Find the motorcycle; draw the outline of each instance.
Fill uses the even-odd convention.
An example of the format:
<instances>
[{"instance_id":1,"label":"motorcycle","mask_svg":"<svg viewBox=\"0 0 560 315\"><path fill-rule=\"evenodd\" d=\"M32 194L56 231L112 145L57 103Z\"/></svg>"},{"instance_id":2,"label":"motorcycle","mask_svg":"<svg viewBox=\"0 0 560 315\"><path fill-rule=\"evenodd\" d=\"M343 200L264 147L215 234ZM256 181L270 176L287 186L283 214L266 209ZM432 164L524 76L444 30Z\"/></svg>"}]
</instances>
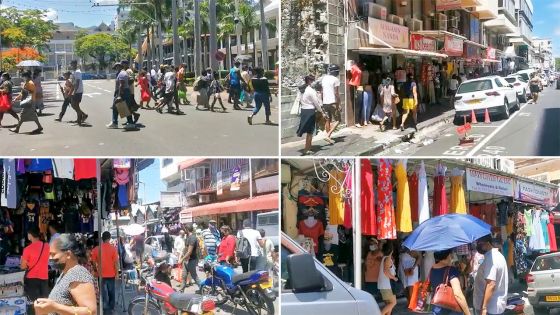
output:
<instances>
[{"instance_id":1,"label":"motorcycle","mask_svg":"<svg viewBox=\"0 0 560 315\"><path fill-rule=\"evenodd\" d=\"M234 270L230 265L207 261L204 264L203 270L208 277L200 283L202 295L214 297L216 305L222 305L229 301L233 302L235 306L240 305L244 306L251 315L274 315L274 305L275 295L272 289L272 280L267 271L253 271L241 274L235 274Z\"/></svg>"},{"instance_id":2,"label":"motorcycle","mask_svg":"<svg viewBox=\"0 0 560 315\"><path fill-rule=\"evenodd\" d=\"M188 294L177 292L170 286L165 283L157 281L153 279L149 280L147 274L150 268L146 268L140 272L141 283L145 284L145 294L140 295L132 299L128 308L128 315L207 315L213 315L216 307L215 301L197 294Z\"/></svg>"}]
</instances>

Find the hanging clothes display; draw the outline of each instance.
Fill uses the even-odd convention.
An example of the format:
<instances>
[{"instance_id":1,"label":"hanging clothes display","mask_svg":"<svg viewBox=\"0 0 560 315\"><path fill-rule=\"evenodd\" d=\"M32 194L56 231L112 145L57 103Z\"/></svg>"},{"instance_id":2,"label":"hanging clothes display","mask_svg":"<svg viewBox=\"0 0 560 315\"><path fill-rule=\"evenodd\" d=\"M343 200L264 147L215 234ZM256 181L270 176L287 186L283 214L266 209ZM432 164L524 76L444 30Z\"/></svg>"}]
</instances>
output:
<instances>
[{"instance_id":1,"label":"hanging clothes display","mask_svg":"<svg viewBox=\"0 0 560 315\"><path fill-rule=\"evenodd\" d=\"M450 213L465 214L467 213L466 208L465 194L463 184L463 176L466 171L455 168L451 172L451 204L449 210Z\"/></svg>"},{"instance_id":2,"label":"hanging clothes display","mask_svg":"<svg viewBox=\"0 0 560 315\"><path fill-rule=\"evenodd\" d=\"M314 244L314 249L316 255L319 250L319 238L324 235L325 232L323 224L320 221L313 218L307 218L309 219L298 221L298 230L299 234L303 235L312 239Z\"/></svg>"},{"instance_id":3,"label":"hanging clothes display","mask_svg":"<svg viewBox=\"0 0 560 315\"><path fill-rule=\"evenodd\" d=\"M8 208L13 209L18 206L17 185L16 172L16 159L3 159L2 164L3 164L2 179L0 187L0 205Z\"/></svg>"},{"instance_id":4,"label":"hanging clothes display","mask_svg":"<svg viewBox=\"0 0 560 315\"><path fill-rule=\"evenodd\" d=\"M437 216L447 214L448 210L447 197L445 185L445 175L447 167L439 163L436 167L436 173L434 177L434 186L433 209L433 217Z\"/></svg>"},{"instance_id":5,"label":"hanging clothes display","mask_svg":"<svg viewBox=\"0 0 560 315\"><path fill-rule=\"evenodd\" d=\"M326 224L326 215L325 206L326 202L325 199L320 192L312 193L305 189L301 189L298 193L298 200L297 204L298 208L298 212L297 216L298 220L302 220L312 216L320 220Z\"/></svg>"},{"instance_id":6,"label":"hanging clothes display","mask_svg":"<svg viewBox=\"0 0 560 315\"><path fill-rule=\"evenodd\" d=\"M526 260L527 248L527 243L526 224L527 226L526 218L523 212L518 212L515 217L514 227L515 235L514 255L515 267L518 275L524 274L528 271L529 265Z\"/></svg>"},{"instance_id":7,"label":"hanging clothes display","mask_svg":"<svg viewBox=\"0 0 560 315\"><path fill-rule=\"evenodd\" d=\"M376 213L375 209L375 205L373 177L373 172L371 164L368 159L361 159L361 207L361 227L363 235L373 236L377 235Z\"/></svg>"},{"instance_id":8,"label":"hanging clothes display","mask_svg":"<svg viewBox=\"0 0 560 315\"><path fill-rule=\"evenodd\" d=\"M72 180L74 179L74 163L73 159L54 159L53 162L53 173L54 177L60 178L64 178Z\"/></svg>"},{"instance_id":9,"label":"hanging clothes display","mask_svg":"<svg viewBox=\"0 0 560 315\"><path fill-rule=\"evenodd\" d=\"M27 169L28 172L42 172L53 169L52 160L50 159L31 159Z\"/></svg>"},{"instance_id":10,"label":"hanging clothes display","mask_svg":"<svg viewBox=\"0 0 560 315\"><path fill-rule=\"evenodd\" d=\"M396 223L396 227L397 231L407 233L412 231L411 207L410 206L410 195L406 167L406 160L402 159L397 162L395 170L395 173L397 181L397 200Z\"/></svg>"},{"instance_id":11,"label":"hanging clothes display","mask_svg":"<svg viewBox=\"0 0 560 315\"><path fill-rule=\"evenodd\" d=\"M345 212L344 215L344 222L343 224L345 228L350 229L353 227L352 220L352 199L353 198L349 197L344 199ZM353 169L348 163L345 167L345 172L346 174L344 184L343 186L344 190L343 192L344 196L348 196L347 191L352 191L353 185L352 187L353 177L352 173Z\"/></svg>"},{"instance_id":12,"label":"hanging clothes display","mask_svg":"<svg viewBox=\"0 0 560 315\"><path fill-rule=\"evenodd\" d=\"M86 179L97 178L97 159L74 159L74 172L75 180L77 181L81 179Z\"/></svg>"},{"instance_id":13,"label":"hanging clothes display","mask_svg":"<svg viewBox=\"0 0 560 315\"><path fill-rule=\"evenodd\" d=\"M554 224L554 216L551 211L551 213L549 213L549 220L547 226L549 237L550 251L555 253L558 249L557 248L556 236Z\"/></svg>"},{"instance_id":14,"label":"hanging clothes display","mask_svg":"<svg viewBox=\"0 0 560 315\"><path fill-rule=\"evenodd\" d=\"M430 218L428 189L427 176L425 169L424 161L422 161L418 170L418 203L419 223L422 223Z\"/></svg>"},{"instance_id":15,"label":"hanging clothes display","mask_svg":"<svg viewBox=\"0 0 560 315\"><path fill-rule=\"evenodd\" d=\"M534 251L538 251L545 250L546 248L542 226L541 221L541 210L531 210L532 216L532 234L529 240L529 248Z\"/></svg>"},{"instance_id":16,"label":"hanging clothes display","mask_svg":"<svg viewBox=\"0 0 560 315\"><path fill-rule=\"evenodd\" d=\"M418 178L416 171L414 171L408 176L408 180L410 196L411 216L412 222L418 222L419 216L419 212L418 214L419 209L418 204L419 203Z\"/></svg>"},{"instance_id":17,"label":"hanging clothes display","mask_svg":"<svg viewBox=\"0 0 560 315\"><path fill-rule=\"evenodd\" d=\"M331 176L328 181L328 189L329 205L328 209L329 215L329 224L334 225L340 225L344 224L344 213L345 211L343 194L344 190L342 186L345 178L345 173L341 171L333 171Z\"/></svg>"},{"instance_id":18,"label":"hanging clothes display","mask_svg":"<svg viewBox=\"0 0 560 315\"><path fill-rule=\"evenodd\" d=\"M546 211L542 211L540 215L540 222L543 235L544 247L545 252L550 252L550 243L548 228L549 216L547 212Z\"/></svg>"},{"instance_id":19,"label":"hanging clothes display","mask_svg":"<svg viewBox=\"0 0 560 315\"><path fill-rule=\"evenodd\" d=\"M378 235L378 239L396 239L396 229L394 217L393 195L392 192L393 189L391 176L392 172L392 166L389 160L385 159L379 159L378 175L377 196L377 206L378 214L377 219Z\"/></svg>"}]
</instances>

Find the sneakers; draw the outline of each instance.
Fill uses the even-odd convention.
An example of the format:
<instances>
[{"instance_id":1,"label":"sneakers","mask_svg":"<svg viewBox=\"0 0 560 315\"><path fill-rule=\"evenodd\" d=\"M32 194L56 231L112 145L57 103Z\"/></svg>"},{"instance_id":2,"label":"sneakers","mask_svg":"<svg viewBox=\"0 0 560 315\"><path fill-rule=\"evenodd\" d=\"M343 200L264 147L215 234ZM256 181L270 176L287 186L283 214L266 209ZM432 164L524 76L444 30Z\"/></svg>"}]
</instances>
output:
<instances>
[{"instance_id":1,"label":"sneakers","mask_svg":"<svg viewBox=\"0 0 560 315\"><path fill-rule=\"evenodd\" d=\"M112 129L118 129L118 125L112 122L111 123L106 125L107 128Z\"/></svg>"}]
</instances>

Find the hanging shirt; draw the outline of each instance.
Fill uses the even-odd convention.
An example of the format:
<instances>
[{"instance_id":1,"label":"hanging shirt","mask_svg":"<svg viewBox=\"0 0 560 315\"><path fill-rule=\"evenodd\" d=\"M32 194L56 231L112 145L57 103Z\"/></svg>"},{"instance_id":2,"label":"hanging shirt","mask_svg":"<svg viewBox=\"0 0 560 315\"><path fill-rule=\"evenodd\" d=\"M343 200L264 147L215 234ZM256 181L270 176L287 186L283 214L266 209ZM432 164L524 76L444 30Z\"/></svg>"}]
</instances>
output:
<instances>
[{"instance_id":1,"label":"hanging shirt","mask_svg":"<svg viewBox=\"0 0 560 315\"><path fill-rule=\"evenodd\" d=\"M465 194L463 186L463 176L462 175L458 176L451 176L451 202L450 213L465 214L467 213L466 207Z\"/></svg>"},{"instance_id":2,"label":"hanging shirt","mask_svg":"<svg viewBox=\"0 0 560 315\"><path fill-rule=\"evenodd\" d=\"M51 170L53 169L52 160L50 159L31 159L30 163L27 169L27 171L32 172L42 172L46 171Z\"/></svg>"},{"instance_id":3,"label":"hanging shirt","mask_svg":"<svg viewBox=\"0 0 560 315\"><path fill-rule=\"evenodd\" d=\"M344 190L342 186L345 176L344 172L335 171L332 177L329 178L328 183L329 205L329 224L336 225L340 225L344 224L344 200L343 196Z\"/></svg>"},{"instance_id":4,"label":"hanging shirt","mask_svg":"<svg viewBox=\"0 0 560 315\"><path fill-rule=\"evenodd\" d=\"M128 183L130 179L129 178L129 169L123 168L119 168L115 169L115 181L120 185L124 185Z\"/></svg>"},{"instance_id":5,"label":"hanging shirt","mask_svg":"<svg viewBox=\"0 0 560 315\"><path fill-rule=\"evenodd\" d=\"M344 224L343 222L343 224L345 228L350 229L352 228L352 198L345 198ZM347 191L353 191L352 188L353 179L352 178L352 172L349 166L347 165L346 164L344 186L343 186L345 196Z\"/></svg>"},{"instance_id":6,"label":"hanging shirt","mask_svg":"<svg viewBox=\"0 0 560 315\"><path fill-rule=\"evenodd\" d=\"M3 167L2 180L0 184L0 205L12 209L17 208L18 205L17 200L18 199L17 192L16 166L16 159L3 159L2 163Z\"/></svg>"},{"instance_id":7,"label":"hanging shirt","mask_svg":"<svg viewBox=\"0 0 560 315\"><path fill-rule=\"evenodd\" d=\"M412 222L418 222L419 218L419 212L418 214L419 209L418 204L419 202L418 177L415 171L409 176L408 177L408 181L410 196L411 216Z\"/></svg>"},{"instance_id":8,"label":"hanging shirt","mask_svg":"<svg viewBox=\"0 0 560 315\"><path fill-rule=\"evenodd\" d=\"M378 173L377 196L377 208L378 214L377 218L378 236L379 239L396 239L396 227L394 217L393 195L392 192L393 189L391 177L392 171L392 166L389 160L381 159L379 161Z\"/></svg>"},{"instance_id":9,"label":"hanging shirt","mask_svg":"<svg viewBox=\"0 0 560 315\"><path fill-rule=\"evenodd\" d=\"M81 179L88 179L97 178L97 159L74 159L74 166L75 180L77 181Z\"/></svg>"},{"instance_id":10,"label":"hanging shirt","mask_svg":"<svg viewBox=\"0 0 560 315\"><path fill-rule=\"evenodd\" d=\"M532 212L529 210L525 210L524 213L525 221L526 225L525 226L525 230L526 236L532 236L533 234L533 223Z\"/></svg>"},{"instance_id":11,"label":"hanging shirt","mask_svg":"<svg viewBox=\"0 0 560 315\"><path fill-rule=\"evenodd\" d=\"M128 192L127 189L126 185L119 185L118 188L118 197L119 205L121 208L125 208L129 206Z\"/></svg>"},{"instance_id":12,"label":"hanging shirt","mask_svg":"<svg viewBox=\"0 0 560 315\"><path fill-rule=\"evenodd\" d=\"M40 208L39 221L39 229L42 235L47 235L48 230L48 226L50 222L53 218L53 216L50 212L49 203L47 202L48 203L43 203Z\"/></svg>"},{"instance_id":13,"label":"hanging shirt","mask_svg":"<svg viewBox=\"0 0 560 315\"><path fill-rule=\"evenodd\" d=\"M56 178L74 179L74 160L72 159L53 159L53 176Z\"/></svg>"},{"instance_id":14,"label":"hanging shirt","mask_svg":"<svg viewBox=\"0 0 560 315\"><path fill-rule=\"evenodd\" d=\"M555 253L558 249L557 248L556 236L554 222L554 216L551 212L549 215L549 220L547 226L549 238L550 251Z\"/></svg>"},{"instance_id":15,"label":"hanging shirt","mask_svg":"<svg viewBox=\"0 0 560 315\"><path fill-rule=\"evenodd\" d=\"M31 209L30 210L27 206L25 209L25 222L24 220L25 226L25 233L26 233L32 228L37 228L39 224L39 207L35 206Z\"/></svg>"},{"instance_id":16,"label":"hanging shirt","mask_svg":"<svg viewBox=\"0 0 560 315\"><path fill-rule=\"evenodd\" d=\"M303 220L298 222L298 230L299 234L301 234L312 239L314 244L314 248L315 254L317 254L319 249L319 237L324 235L324 229L323 225L319 220L315 220L315 224L313 226L309 226L306 224L306 220Z\"/></svg>"},{"instance_id":17,"label":"hanging shirt","mask_svg":"<svg viewBox=\"0 0 560 315\"><path fill-rule=\"evenodd\" d=\"M430 218L429 202L427 182L427 177L425 169L424 161L422 161L420 167L418 171L418 209L419 217L418 221L420 224Z\"/></svg>"}]
</instances>

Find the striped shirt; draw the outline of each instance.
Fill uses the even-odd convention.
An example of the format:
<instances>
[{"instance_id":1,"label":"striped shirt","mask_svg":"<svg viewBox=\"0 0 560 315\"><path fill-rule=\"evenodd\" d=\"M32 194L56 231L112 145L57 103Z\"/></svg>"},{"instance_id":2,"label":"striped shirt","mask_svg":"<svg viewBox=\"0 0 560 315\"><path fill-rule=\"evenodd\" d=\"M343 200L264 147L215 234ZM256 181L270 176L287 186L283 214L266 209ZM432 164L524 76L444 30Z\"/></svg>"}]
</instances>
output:
<instances>
[{"instance_id":1,"label":"striped shirt","mask_svg":"<svg viewBox=\"0 0 560 315\"><path fill-rule=\"evenodd\" d=\"M206 230L203 230L202 235L204 242L204 246L206 249L208 255L216 255L217 249L217 241L215 237L212 232L208 229L204 229Z\"/></svg>"}]
</instances>

